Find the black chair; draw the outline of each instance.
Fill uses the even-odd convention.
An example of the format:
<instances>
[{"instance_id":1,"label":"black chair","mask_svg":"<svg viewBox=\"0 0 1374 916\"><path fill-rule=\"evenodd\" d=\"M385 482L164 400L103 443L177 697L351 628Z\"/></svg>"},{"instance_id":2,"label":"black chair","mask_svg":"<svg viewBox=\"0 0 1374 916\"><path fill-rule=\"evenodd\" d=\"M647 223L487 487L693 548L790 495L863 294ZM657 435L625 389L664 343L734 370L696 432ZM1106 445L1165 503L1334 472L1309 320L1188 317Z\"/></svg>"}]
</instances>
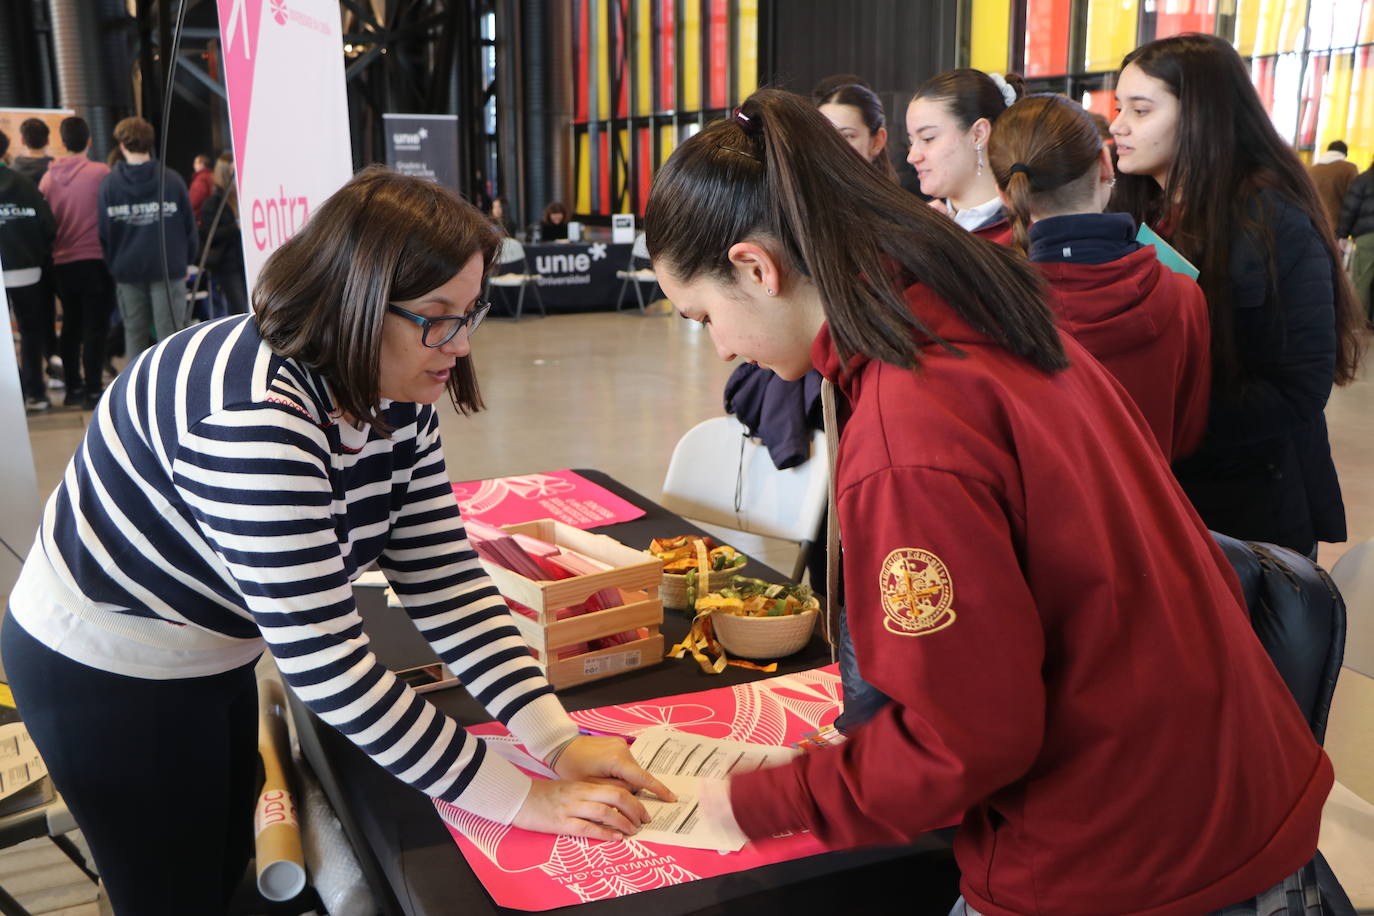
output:
<instances>
[{"instance_id":1,"label":"black chair","mask_svg":"<svg viewBox=\"0 0 1374 916\"><path fill-rule=\"evenodd\" d=\"M1276 545L1242 541L1214 532L1213 536L1238 575L1253 627L1308 721L1319 744L1323 741L1332 698L1343 659L1346 629L1346 607L1338 589L1329 575L1306 556Z\"/></svg>"}]
</instances>

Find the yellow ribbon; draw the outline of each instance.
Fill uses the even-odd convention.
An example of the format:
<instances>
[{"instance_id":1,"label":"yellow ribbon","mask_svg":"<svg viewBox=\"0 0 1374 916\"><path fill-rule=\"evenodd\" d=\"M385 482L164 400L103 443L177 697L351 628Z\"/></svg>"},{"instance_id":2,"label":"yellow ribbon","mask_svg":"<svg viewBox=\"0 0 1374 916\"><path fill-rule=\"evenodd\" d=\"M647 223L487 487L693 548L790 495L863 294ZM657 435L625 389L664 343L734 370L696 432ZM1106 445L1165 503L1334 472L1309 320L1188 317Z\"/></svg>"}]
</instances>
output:
<instances>
[{"instance_id":1,"label":"yellow ribbon","mask_svg":"<svg viewBox=\"0 0 1374 916\"><path fill-rule=\"evenodd\" d=\"M668 651L666 657L681 658L689 652L706 674L719 674L729 665L769 673L777 671L777 661L764 665L742 660L728 658L724 649L715 637L711 620L712 610L708 609L697 614L686 637ZM716 656L714 660L709 656Z\"/></svg>"}]
</instances>

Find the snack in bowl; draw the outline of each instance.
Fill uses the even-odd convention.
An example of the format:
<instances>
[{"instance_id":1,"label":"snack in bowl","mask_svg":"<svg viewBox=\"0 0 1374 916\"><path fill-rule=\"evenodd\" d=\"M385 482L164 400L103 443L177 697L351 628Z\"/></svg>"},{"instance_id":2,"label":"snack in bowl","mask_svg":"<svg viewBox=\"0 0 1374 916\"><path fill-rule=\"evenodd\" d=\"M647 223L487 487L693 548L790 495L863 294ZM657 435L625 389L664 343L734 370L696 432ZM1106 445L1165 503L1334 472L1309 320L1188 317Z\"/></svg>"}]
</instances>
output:
<instances>
[{"instance_id":1,"label":"snack in bowl","mask_svg":"<svg viewBox=\"0 0 1374 916\"><path fill-rule=\"evenodd\" d=\"M775 659L797 652L807 644L813 632L819 609L819 602L808 585L782 585L738 575L732 577L729 586L698 598L695 604L698 615L705 615L710 631L723 648L731 654L752 659Z\"/></svg>"},{"instance_id":2,"label":"snack in bowl","mask_svg":"<svg viewBox=\"0 0 1374 916\"><path fill-rule=\"evenodd\" d=\"M665 607L689 610L693 608L697 594L726 585L733 572L746 564L749 559L728 545L719 545L712 538L693 535L684 535L652 540L647 552L664 562L663 587L660 595Z\"/></svg>"}]
</instances>

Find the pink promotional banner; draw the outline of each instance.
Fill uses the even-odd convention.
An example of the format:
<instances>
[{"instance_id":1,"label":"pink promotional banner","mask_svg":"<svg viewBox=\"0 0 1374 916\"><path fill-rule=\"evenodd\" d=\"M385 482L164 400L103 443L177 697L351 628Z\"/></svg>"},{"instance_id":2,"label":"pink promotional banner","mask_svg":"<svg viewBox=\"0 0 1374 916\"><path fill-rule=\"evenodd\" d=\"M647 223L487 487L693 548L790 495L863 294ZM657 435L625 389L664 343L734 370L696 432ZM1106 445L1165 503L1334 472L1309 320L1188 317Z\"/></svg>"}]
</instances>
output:
<instances>
[{"instance_id":1,"label":"pink promotional banner","mask_svg":"<svg viewBox=\"0 0 1374 916\"><path fill-rule=\"evenodd\" d=\"M828 852L815 836L808 833L787 834L752 843L731 854L641 842L632 838L611 842L534 833L494 823L438 800L434 803L468 862L496 905L527 911L538 911L632 894ZM656 725L707 737L779 746L793 745L803 736L833 722L841 708L842 691L836 665L713 690L571 713L585 730L632 737ZM551 777L551 771L525 754L523 748L496 722L468 729L485 737L489 747L533 775Z\"/></svg>"},{"instance_id":2,"label":"pink promotional banner","mask_svg":"<svg viewBox=\"0 0 1374 916\"><path fill-rule=\"evenodd\" d=\"M549 518L583 529L633 520L644 515L645 511L570 470L556 471L452 484L463 517L473 518L497 527Z\"/></svg>"},{"instance_id":3,"label":"pink promotional banner","mask_svg":"<svg viewBox=\"0 0 1374 916\"><path fill-rule=\"evenodd\" d=\"M223 65L235 166L246 277L249 290L266 259L302 227L311 213L354 174L346 97L342 33L339 0L218 0Z\"/></svg>"}]
</instances>

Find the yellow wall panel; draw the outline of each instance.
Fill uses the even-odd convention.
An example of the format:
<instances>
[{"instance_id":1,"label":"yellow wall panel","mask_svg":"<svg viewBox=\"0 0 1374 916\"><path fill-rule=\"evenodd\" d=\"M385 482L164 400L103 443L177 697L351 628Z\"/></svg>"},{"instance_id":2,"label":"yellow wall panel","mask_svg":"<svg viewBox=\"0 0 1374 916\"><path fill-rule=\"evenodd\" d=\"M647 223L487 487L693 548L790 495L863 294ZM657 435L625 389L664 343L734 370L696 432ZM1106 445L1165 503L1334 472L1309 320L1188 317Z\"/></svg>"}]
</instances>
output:
<instances>
[{"instance_id":1,"label":"yellow wall panel","mask_svg":"<svg viewBox=\"0 0 1374 916\"><path fill-rule=\"evenodd\" d=\"M618 188L612 185L612 212L621 213L628 212L633 209L631 203L631 183L623 177L629 165L622 163L618 167L622 175L621 182L624 188L618 199L613 198ZM629 129L622 128L617 131L617 146L615 150L622 154L628 159L630 151ZM617 156L613 150L612 159L612 173L618 169L615 163Z\"/></svg>"},{"instance_id":2,"label":"yellow wall panel","mask_svg":"<svg viewBox=\"0 0 1374 916\"><path fill-rule=\"evenodd\" d=\"M604 120L610 116L610 71L609 62L612 49L609 44L608 25L605 2L592 2L589 6L595 17L591 25L594 34L593 45L595 56L593 64L597 69L598 90L597 107L597 117Z\"/></svg>"},{"instance_id":3,"label":"yellow wall panel","mask_svg":"<svg viewBox=\"0 0 1374 916\"><path fill-rule=\"evenodd\" d=\"M1347 109L1345 138L1349 146L1349 159L1357 164L1362 170L1369 166L1374 156L1374 61L1368 48L1356 51L1351 83L1354 90Z\"/></svg>"},{"instance_id":4,"label":"yellow wall panel","mask_svg":"<svg viewBox=\"0 0 1374 916\"><path fill-rule=\"evenodd\" d=\"M1236 38L1235 42L1238 52L1244 57L1251 56L1254 52L1258 32L1260 7L1266 0L1239 0L1236 11Z\"/></svg>"},{"instance_id":5,"label":"yellow wall panel","mask_svg":"<svg viewBox=\"0 0 1374 916\"><path fill-rule=\"evenodd\" d=\"M1123 57L1136 46L1138 10L1135 0L1088 0L1084 70L1091 72L1117 69Z\"/></svg>"},{"instance_id":6,"label":"yellow wall panel","mask_svg":"<svg viewBox=\"0 0 1374 916\"><path fill-rule=\"evenodd\" d=\"M591 213L591 194L590 181L592 164L588 132L581 132L578 136L578 165L576 183L576 204L573 212L582 213Z\"/></svg>"},{"instance_id":7,"label":"yellow wall panel","mask_svg":"<svg viewBox=\"0 0 1374 916\"><path fill-rule=\"evenodd\" d=\"M683 86L682 100L679 109L686 111L696 111L701 108L702 90L701 55L701 7L700 0L688 0L684 4L679 59L679 63Z\"/></svg>"},{"instance_id":8,"label":"yellow wall panel","mask_svg":"<svg viewBox=\"0 0 1374 916\"><path fill-rule=\"evenodd\" d=\"M758 88L758 24L759 4L758 0L738 0L738 53L737 72L738 98L732 102L741 102Z\"/></svg>"},{"instance_id":9,"label":"yellow wall panel","mask_svg":"<svg viewBox=\"0 0 1374 916\"><path fill-rule=\"evenodd\" d=\"M972 0L970 55L970 67L988 72L1006 72L1009 62L1010 0Z\"/></svg>"},{"instance_id":10,"label":"yellow wall panel","mask_svg":"<svg viewBox=\"0 0 1374 916\"><path fill-rule=\"evenodd\" d=\"M675 128L670 125L664 125L659 128L659 137L660 149L658 165L661 166L669 157L673 151L676 145L676 135Z\"/></svg>"},{"instance_id":11,"label":"yellow wall panel","mask_svg":"<svg viewBox=\"0 0 1374 916\"><path fill-rule=\"evenodd\" d=\"M652 75L652 42L653 38L651 13L653 0L631 0L634 4L634 46L637 57L636 80L637 103L635 113L639 115L648 115L652 113L653 90Z\"/></svg>"}]
</instances>

